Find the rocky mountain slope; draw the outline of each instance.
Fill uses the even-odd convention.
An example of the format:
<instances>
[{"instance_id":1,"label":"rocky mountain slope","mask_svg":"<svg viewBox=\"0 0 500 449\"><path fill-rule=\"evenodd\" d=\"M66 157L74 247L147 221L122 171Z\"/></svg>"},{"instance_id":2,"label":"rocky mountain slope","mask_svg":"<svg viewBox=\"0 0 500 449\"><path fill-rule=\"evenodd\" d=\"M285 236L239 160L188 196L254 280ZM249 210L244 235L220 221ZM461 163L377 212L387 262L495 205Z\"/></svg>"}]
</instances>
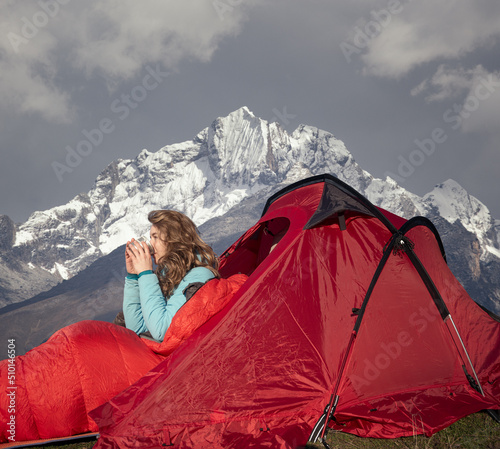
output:
<instances>
[{"instance_id":1,"label":"rocky mountain slope","mask_svg":"<svg viewBox=\"0 0 500 449\"><path fill-rule=\"evenodd\" d=\"M190 141L167 146L155 152L144 150L134 159L115 161L102 172L89 192L80 194L68 203L48 210L33 213L25 223L15 225L6 215L0 218L0 307L28 299L66 279L70 279L92 263L109 254L131 237L148 233L147 212L154 209L171 208L185 212L200 226L212 219L223 216L253 197L259 198L279 187L314 174L329 173L338 177L365 195L375 204L407 218L417 215L427 216L436 224L443 238L452 270L476 300L496 312L500 312L500 261L499 238L500 222L493 219L486 206L470 195L454 181L447 180L422 198L409 192L390 179L383 180L375 178L359 166L343 144L330 133L311 126L301 125L290 135L277 123L268 123L243 107L224 117L218 118ZM241 220L235 219L233 224L220 229L216 240L232 241L222 236L234 236Z\"/></svg>"}]
</instances>

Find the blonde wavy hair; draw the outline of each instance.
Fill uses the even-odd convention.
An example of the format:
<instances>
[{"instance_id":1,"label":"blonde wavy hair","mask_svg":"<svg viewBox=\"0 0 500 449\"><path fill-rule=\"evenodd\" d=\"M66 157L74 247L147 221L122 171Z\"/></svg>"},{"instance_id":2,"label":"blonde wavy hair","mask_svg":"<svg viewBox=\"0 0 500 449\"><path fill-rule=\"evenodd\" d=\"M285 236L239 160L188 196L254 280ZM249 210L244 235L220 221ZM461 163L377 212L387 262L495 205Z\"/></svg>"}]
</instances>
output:
<instances>
[{"instance_id":1,"label":"blonde wavy hair","mask_svg":"<svg viewBox=\"0 0 500 449\"><path fill-rule=\"evenodd\" d=\"M156 210L148 213L148 220L159 229L160 238L167 244L167 254L157 261L157 267L156 271L163 294L167 297L171 295L189 270L195 267L207 267L218 279L220 276L218 270L219 261L211 247L202 240L193 221L183 214L173 210Z\"/></svg>"}]
</instances>

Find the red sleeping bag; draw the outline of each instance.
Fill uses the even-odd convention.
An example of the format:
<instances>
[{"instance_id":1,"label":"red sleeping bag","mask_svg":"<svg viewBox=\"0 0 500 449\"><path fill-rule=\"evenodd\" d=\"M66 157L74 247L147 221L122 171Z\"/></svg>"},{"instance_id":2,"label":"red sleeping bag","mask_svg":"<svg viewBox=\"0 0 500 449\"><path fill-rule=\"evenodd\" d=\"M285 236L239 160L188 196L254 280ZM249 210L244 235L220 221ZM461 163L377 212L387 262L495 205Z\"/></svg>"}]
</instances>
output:
<instances>
[{"instance_id":1,"label":"red sleeping bag","mask_svg":"<svg viewBox=\"0 0 500 449\"><path fill-rule=\"evenodd\" d=\"M196 294L188 301L184 304L174 317L161 343L150 340L143 340L155 353L165 356L170 354L199 328L226 305L243 283L247 280L248 276L241 274L237 274L225 279L211 280L198 290Z\"/></svg>"},{"instance_id":2,"label":"red sleeping bag","mask_svg":"<svg viewBox=\"0 0 500 449\"><path fill-rule=\"evenodd\" d=\"M224 307L247 278L245 275L236 275L226 279L214 279L206 283L175 315L162 343L141 339L132 331L110 323L97 321L82 321L66 327L54 333L48 341L21 356L16 357L13 361L5 360L0 362L0 442L14 441L12 437L15 428L15 442L68 436L98 430L94 421L88 416L88 412L101 405L138 380L178 347L196 330Z\"/></svg>"}]
</instances>

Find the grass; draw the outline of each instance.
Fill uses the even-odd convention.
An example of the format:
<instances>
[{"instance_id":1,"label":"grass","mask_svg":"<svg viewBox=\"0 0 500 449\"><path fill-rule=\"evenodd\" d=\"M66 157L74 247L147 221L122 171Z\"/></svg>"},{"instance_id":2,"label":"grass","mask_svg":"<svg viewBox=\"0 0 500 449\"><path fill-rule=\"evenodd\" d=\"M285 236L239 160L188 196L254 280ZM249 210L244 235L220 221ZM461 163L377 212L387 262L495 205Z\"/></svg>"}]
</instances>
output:
<instances>
[{"instance_id":1,"label":"grass","mask_svg":"<svg viewBox=\"0 0 500 449\"><path fill-rule=\"evenodd\" d=\"M420 436L392 439L361 438L349 434L331 431L327 435L327 442L331 449L426 449L500 449L500 424L496 423L487 413L476 413L454 423L448 427L430 437ZM322 444L307 445L307 448L325 448Z\"/></svg>"},{"instance_id":2,"label":"grass","mask_svg":"<svg viewBox=\"0 0 500 449\"><path fill-rule=\"evenodd\" d=\"M332 449L500 449L500 424L496 423L487 413L476 413L460 420L430 437L420 436L392 439L361 438L348 434L330 431L327 435L327 442ZM38 446L32 449L89 449L94 446L95 440L90 441L65 444ZM306 449L324 449L323 444L309 444Z\"/></svg>"},{"instance_id":3,"label":"grass","mask_svg":"<svg viewBox=\"0 0 500 449\"><path fill-rule=\"evenodd\" d=\"M96 444L95 440L90 441L82 442L67 444L62 443L50 445L37 446L30 448L33 449L87 449L91 448Z\"/></svg>"}]
</instances>

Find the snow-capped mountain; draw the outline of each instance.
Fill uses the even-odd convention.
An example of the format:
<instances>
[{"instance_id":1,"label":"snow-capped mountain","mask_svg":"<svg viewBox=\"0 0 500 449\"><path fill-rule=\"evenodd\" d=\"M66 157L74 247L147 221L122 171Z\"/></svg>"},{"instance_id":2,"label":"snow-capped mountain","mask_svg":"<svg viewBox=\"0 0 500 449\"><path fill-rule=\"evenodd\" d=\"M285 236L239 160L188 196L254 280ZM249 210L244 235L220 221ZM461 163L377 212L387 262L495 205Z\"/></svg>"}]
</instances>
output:
<instances>
[{"instance_id":1,"label":"snow-capped mountain","mask_svg":"<svg viewBox=\"0 0 500 449\"><path fill-rule=\"evenodd\" d=\"M269 123L257 117L244 106L225 117L219 118L189 141L167 146L155 152L144 150L134 159L118 160L109 165L99 176L91 190L76 197L67 204L32 214L24 224L14 225L8 217L0 216L0 228L4 230L0 242L0 306L26 299L64 279L68 279L102 256L108 254L133 236L137 237L148 232L147 212L156 209L174 208L185 213L199 226L211 219L225 214L244 200L272 187L287 184L314 174L330 173L351 185L375 204L407 218L417 215L424 215L439 222L444 234L452 236L455 229L467 237L455 242L455 246L468 242L467 254L476 282L486 273L490 287L489 298L497 299L500 308L500 279L496 285L490 271L500 263L499 236L500 222L493 219L486 206L470 195L454 181L448 180L423 197L408 192L391 179L381 180L372 176L358 165L343 143L330 133L311 126L301 125L290 135L277 123ZM468 289L466 267L463 273L455 273Z\"/></svg>"},{"instance_id":2,"label":"snow-capped mountain","mask_svg":"<svg viewBox=\"0 0 500 449\"><path fill-rule=\"evenodd\" d=\"M450 223L460 222L465 229L471 233L476 235L482 248L481 257L484 261L492 257L500 258L500 252L498 242L498 233L495 225L495 221L486 206L474 197L469 195L459 184L452 180L449 180L437 186L431 192L424 196L424 200L432 207L436 208L439 215L445 219Z\"/></svg>"}]
</instances>

